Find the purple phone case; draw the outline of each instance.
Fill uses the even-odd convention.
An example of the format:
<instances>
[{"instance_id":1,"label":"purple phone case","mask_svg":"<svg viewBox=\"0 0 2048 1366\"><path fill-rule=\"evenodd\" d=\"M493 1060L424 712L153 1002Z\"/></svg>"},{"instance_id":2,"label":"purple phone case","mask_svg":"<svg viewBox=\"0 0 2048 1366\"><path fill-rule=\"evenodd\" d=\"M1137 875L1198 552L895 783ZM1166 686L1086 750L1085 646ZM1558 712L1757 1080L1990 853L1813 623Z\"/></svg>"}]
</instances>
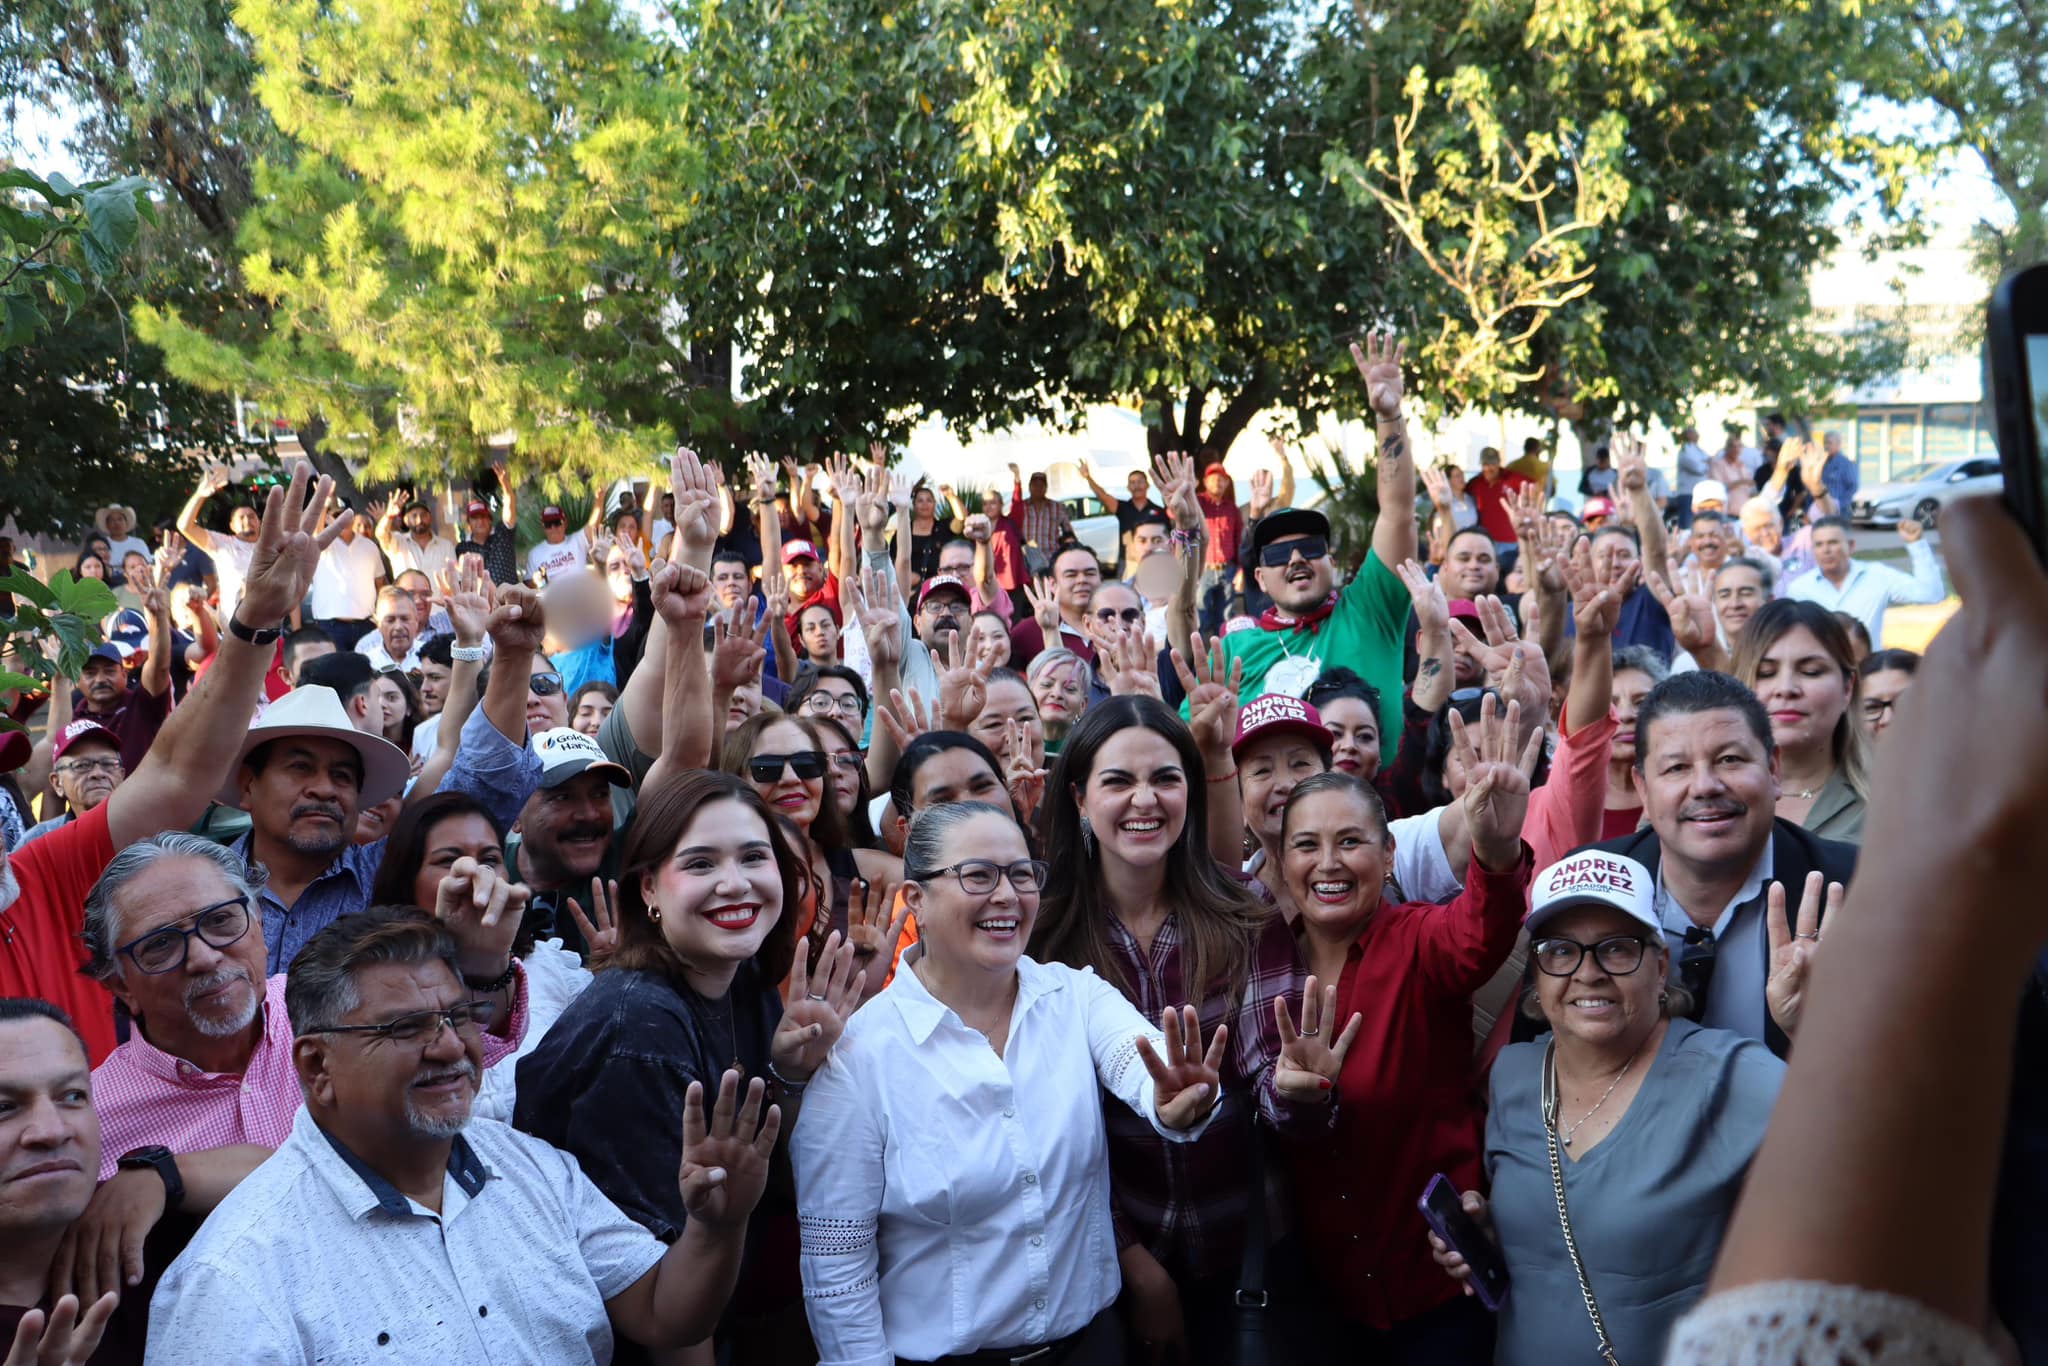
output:
<instances>
[{"instance_id":1,"label":"purple phone case","mask_svg":"<svg viewBox=\"0 0 2048 1366\"><path fill-rule=\"evenodd\" d=\"M1506 1293L1505 1272L1503 1265L1503 1283L1498 1293L1478 1271L1479 1262L1451 1231L1430 1206L1430 1196L1440 1185L1448 1192L1452 1203L1462 1208L1456 1189L1443 1174L1434 1176L1417 1204L1427 1224L1454 1251L1465 1258L1474 1273L1467 1279L1478 1299L1489 1311L1499 1312ZM1500 1261L1498 1251L1494 1248L1490 1260L1496 1264Z\"/></svg>"}]
</instances>

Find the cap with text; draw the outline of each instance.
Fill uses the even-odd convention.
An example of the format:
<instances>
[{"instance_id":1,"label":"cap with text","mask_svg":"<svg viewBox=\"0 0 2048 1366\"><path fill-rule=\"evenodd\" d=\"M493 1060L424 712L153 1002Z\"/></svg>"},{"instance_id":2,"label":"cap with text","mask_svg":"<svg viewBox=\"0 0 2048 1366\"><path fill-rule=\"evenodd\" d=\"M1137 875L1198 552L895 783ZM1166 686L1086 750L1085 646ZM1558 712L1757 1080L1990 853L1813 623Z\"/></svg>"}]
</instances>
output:
<instances>
[{"instance_id":1,"label":"cap with text","mask_svg":"<svg viewBox=\"0 0 2048 1366\"><path fill-rule=\"evenodd\" d=\"M1244 705L1240 710L1237 731L1232 745L1233 755L1240 755L1247 746L1256 741L1287 733L1296 733L1327 752L1333 747L1333 738L1316 709L1298 698L1284 693L1268 693Z\"/></svg>"},{"instance_id":2,"label":"cap with text","mask_svg":"<svg viewBox=\"0 0 2048 1366\"><path fill-rule=\"evenodd\" d=\"M1655 909L1655 879L1646 866L1633 858L1590 848L1571 855L1539 871L1531 887L1531 908L1524 925L1532 937L1548 922L1564 911L1584 906L1603 906L1618 910L1652 935L1662 935L1662 926Z\"/></svg>"},{"instance_id":3,"label":"cap with text","mask_svg":"<svg viewBox=\"0 0 2048 1366\"><path fill-rule=\"evenodd\" d=\"M532 745L542 764L541 788L552 789L585 772L601 772L613 786L631 786L631 775L625 768L609 759L599 744L589 736L568 727L560 727L541 732L533 738Z\"/></svg>"}]
</instances>

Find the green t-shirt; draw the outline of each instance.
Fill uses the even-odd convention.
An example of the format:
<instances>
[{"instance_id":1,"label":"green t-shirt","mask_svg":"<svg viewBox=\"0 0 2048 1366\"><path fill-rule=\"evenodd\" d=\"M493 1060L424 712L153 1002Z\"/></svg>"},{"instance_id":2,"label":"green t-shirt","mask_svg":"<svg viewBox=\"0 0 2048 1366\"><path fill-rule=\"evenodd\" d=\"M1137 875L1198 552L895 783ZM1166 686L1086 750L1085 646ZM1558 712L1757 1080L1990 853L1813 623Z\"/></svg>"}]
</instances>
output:
<instances>
[{"instance_id":1,"label":"green t-shirt","mask_svg":"<svg viewBox=\"0 0 2048 1366\"><path fill-rule=\"evenodd\" d=\"M1226 636L1223 645L1227 658L1244 660L1244 682L1239 701L1249 701L1271 691L1269 675L1281 664L1283 681L1288 674L1298 675L1298 682L1285 690L1299 696L1323 667L1342 666L1354 670L1381 693L1382 764L1392 761L1402 730L1404 635L1412 600L1403 582L1370 551L1356 578L1343 589L1333 614L1307 631L1248 629ZM1309 664L1286 664L1290 658L1313 662Z\"/></svg>"}]
</instances>

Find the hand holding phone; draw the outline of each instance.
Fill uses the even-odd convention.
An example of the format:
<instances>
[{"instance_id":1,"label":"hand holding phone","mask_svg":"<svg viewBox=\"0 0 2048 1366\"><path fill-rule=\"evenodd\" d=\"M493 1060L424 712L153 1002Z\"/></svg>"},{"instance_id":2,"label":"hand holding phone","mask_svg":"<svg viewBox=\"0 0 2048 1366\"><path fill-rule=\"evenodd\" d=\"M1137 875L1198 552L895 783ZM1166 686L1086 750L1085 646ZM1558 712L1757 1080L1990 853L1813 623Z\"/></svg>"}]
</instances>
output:
<instances>
[{"instance_id":1,"label":"hand holding phone","mask_svg":"<svg viewBox=\"0 0 2048 1366\"><path fill-rule=\"evenodd\" d=\"M1449 1271L1453 1271L1457 1262L1445 1260L1448 1253L1461 1260L1466 1274L1460 1279L1488 1310L1499 1311L1509 1288L1507 1267L1498 1243L1465 1208L1456 1187L1442 1174L1435 1175L1417 1205L1443 1247L1435 1259Z\"/></svg>"},{"instance_id":2,"label":"hand holding phone","mask_svg":"<svg viewBox=\"0 0 2048 1366\"><path fill-rule=\"evenodd\" d=\"M1988 392L1994 411L2006 503L2020 522L2043 563L2048 565L2048 485L2044 485L2042 450L2048 446L2048 262L2016 271L2001 281L1991 297L1987 327Z\"/></svg>"}]
</instances>

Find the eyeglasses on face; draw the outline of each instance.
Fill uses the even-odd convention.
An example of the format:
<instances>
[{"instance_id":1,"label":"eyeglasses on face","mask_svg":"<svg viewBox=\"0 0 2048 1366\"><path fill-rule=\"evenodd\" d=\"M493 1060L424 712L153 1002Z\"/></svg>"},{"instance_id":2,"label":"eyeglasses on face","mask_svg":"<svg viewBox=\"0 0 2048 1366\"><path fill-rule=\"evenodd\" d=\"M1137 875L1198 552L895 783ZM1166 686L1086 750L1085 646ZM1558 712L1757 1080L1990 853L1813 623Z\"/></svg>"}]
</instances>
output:
<instances>
[{"instance_id":1,"label":"eyeglasses on face","mask_svg":"<svg viewBox=\"0 0 2048 1366\"><path fill-rule=\"evenodd\" d=\"M1119 609L1112 607L1102 607L1094 610L1093 614L1098 621L1107 624L1112 624L1119 620L1127 624L1135 624L1144 620L1144 613L1142 609L1134 607Z\"/></svg>"},{"instance_id":2,"label":"eyeglasses on face","mask_svg":"<svg viewBox=\"0 0 2048 1366\"><path fill-rule=\"evenodd\" d=\"M845 751L831 755L831 761L834 766L850 772L858 772L865 766L865 756L857 751Z\"/></svg>"},{"instance_id":3,"label":"eyeglasses on face","mask_svg":"<svg viewBox=\"0 0 2048 1366\"><path fill-rule=\"evenodd\" d=\"M438 1039L444 1026L466 1039L473 1038L487 1026L495 1014L495 1003L489 1000L472 1000L441 1010L430 1010L408 1014L382 1023L370 1025L339 1025L313 1029L304 1032L375 1036L396 1043L429 1047Z\"/></svg>"},{"instance_id":4,"label":"eyeglasses on face","mask_svg":"<svg viewBox=\"0 0 2048 1366\"><path fill-rule=\"evenodd\" d=\"M1589 945L1565 938L1547 938L1536 941L1531 945L1531 955L1539 970L1553 977L1569 977L1578 969L1586 954L1591 953L1600 969L1614 975L1630 975L1641 966L1647 947L1645 940L1637 936L1620 935L1608 937Z\"/></svg>"},{"instance_id":5,"label":"eyeglasses on face","mask_svg":"<svg viewBox=\"0 0 2048 1366\"><path fill-rule=\"evenodd\" d=\"M115 954L128 957L144 974L157 975L181 969L187 960L191 938L197 936L214 949L225 949L245 936L251 924L247 895L239 896L199 909L176 923L161 927L116 948Z\"/></svg>"},{"instance_id":6,"label":"eyeglasses on face","mask_svg":"<svg viewBox=\"0 0 2048 1366\"><path fill-rule=\"evenodd\" d=\"M548 672L530 675L529 688L533 696L541 697L554 696L563 690L563 679L559 673Z\"/></svg>"},{"instance_id":7,"label":"eyeglasses on face","mask_svg":"<svg viewBox=\"0 0 2048 1366\"><path fill-rule=\"evenodd\" d=\"M963 891L971 895L982 896L994 892L1004 876L1018 892L1043 890L1050 868L1045 862L1036 860L1021 860L1006 866L990 860L974 859L912 875L912 880L925 882L947 873L953 874Z\"/></svg>"},{"instance_id":8,"label":"eyeglasses on face","mask_svg":"<svg viewBox=\"0 0 2048 1366\"><path fill-rule=\"evenodd\" d=\"M54 765L55 771L62 773L104 773L111 774L120 772L124 766L118 756L98 756L63 760Z\"/></svg>"},{"instance_id":9,"label":"eyeglasses on face","mask_svg":"<svg viewBox=\"0 0 2048 1366\"><path fill-rule=\"evenodd\" d=\"M805 711L823 714L836 714L858 718L862 710L859 698L853 694L837 694L815 690L806 696L802 705Z\"/></svg>"},{"instance_id":10,"label":"eyeglasses on face","mask_svg":"<svg viewBox=\"0 0 2048 1366\"><path fill-rule=\"evenodd\" d=\"M1863 717L1870 721L1875 721L1889 714L1895 708L1896 698L1876 698L1866 698L1861 704Z\"/></svg>"},{"instance_id":11,"label":"eyeglasses on face","mask_svg":"<svg viewBox=\"0 0 2048 1366\"><path fill-rule=\"evenodd\" d=\"M820 778L825 772L826 756L822 751L808 750L785 754L767 753L756 755L748 759L747 766L750 777L756 784L769 784L779 780L786 768L793 770L799 779L808 781Z\"/></svg>"},{"instance_id":12,"label":"eyeglasses on face","mask_svg":"<svg viewBox=\"0 0 2048 1366\"><path fill-rule=\"evenodd\" d=\"M1326 539L1316 536L1305 536L1298 538L1272 543L1262 547L1260 551L1260 564L1265 567L1278 567L1286 565L1298 552L1304 560L1313 562L1329 554Z\"/></svg>"}]
</instances>

